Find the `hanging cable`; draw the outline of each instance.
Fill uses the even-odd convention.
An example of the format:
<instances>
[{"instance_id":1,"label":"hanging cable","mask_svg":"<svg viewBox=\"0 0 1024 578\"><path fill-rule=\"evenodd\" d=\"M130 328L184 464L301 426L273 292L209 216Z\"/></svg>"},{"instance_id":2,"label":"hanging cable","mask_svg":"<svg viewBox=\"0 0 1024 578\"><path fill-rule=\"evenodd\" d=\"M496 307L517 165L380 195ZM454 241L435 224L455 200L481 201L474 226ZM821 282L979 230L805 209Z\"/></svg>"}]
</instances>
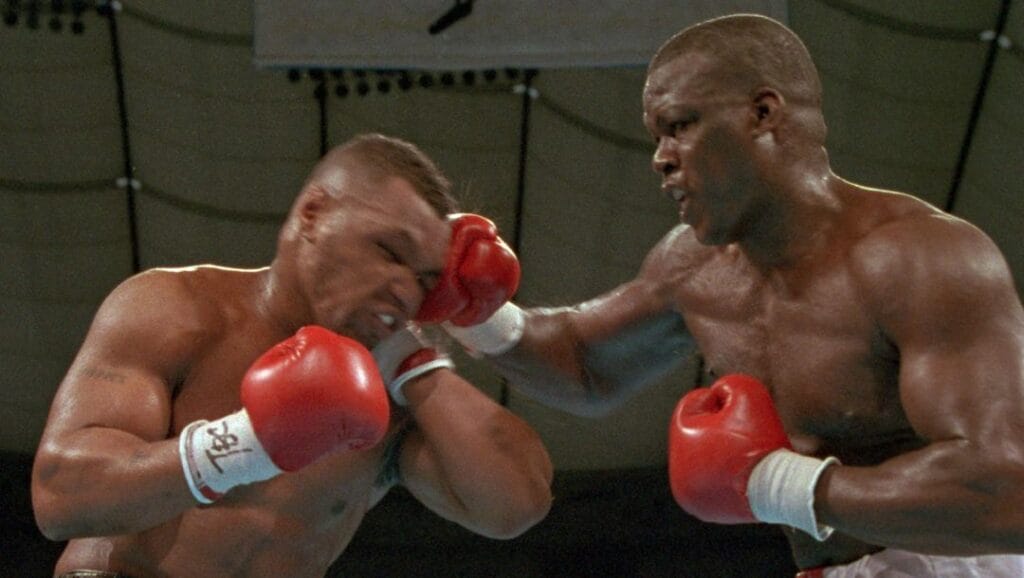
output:
<instances>
[{"instance_id":1,"label":"hanging cable","mask_svg":"<svg viewBox=\"0 0 1024 578\"><path fill-rule=\"evenodd\" d=\"M139 183L134 177L134 165L132 157L126 101L122 51L120 45L116 14L122 9L119 1L108 1L98 6L98 13L107 18L112 56L111 57L116 87L116 96L121 131L121 143L123 167L123 175L117 181L118 186L123 187L125 194L128 229L131 252L132 271L138 273L141 269L136 202L136 194L139 189Z\"/></svg>"},{"instance_id":2,"label":"hanging cable","mask_svg":"<svg viewBox=\"0 0 1024 578\"><path fill-rule=\"evenodd\" d=\"M517 192L514 213L514 223L509 244L515 254L519 256L521 247L523 215L525 203L526 180L529 138L530 115L533 103L539 95L537 89L533 87L533 81L537 74L537 69L525 70L523 82L514 87L514 92L521 95L521 109L519 139L520 144L519 149L517 180ZM510 390L507 379L502 376L499 397L500 406L507 407L510 397Z\"/></svg>"},{"instance_id":3,"label":"hanging cable","mask_svg":"<svg viewBox=\"0 0 1024 578\"><path fill-rule=\"evenodd\" d=\"M977 42L980 30L974 29L934 26L907 21L881 14L844 0L816 0L821 4L846 14L871 25L881 27L893 32L906 35L946 41Z\"/></svg>"},{"instance_id":4,"label":"hanging cable","mask_svg":"<svg viewBox=\"0 0 1024 578\"><path fill-rule=\"evenodd\" d=\"M954 213L962 180L973 142L982 107L985 99L997 56L1001 49L1000 42L1005 29L1012 0L1002 0L999 14L996 20L995 29L982 34L982 40L987 40L989 45L984 66L972 106L967 126L962 143L944 208L948 213Z\"/></svg>"},{"instance_id":5,"label":"hanging cable","mask_svg":"<svg viewBox=\"0 0 1024 578\"><path fill-rule=\"evenodd\" d=\"M141 194L188 213L202 217L238 223L265 224L282 223L286 217L286 213L282 212L253 211L228 209L194 201L177 196L155 188L148 184L140 189Z\"/></svg>"}]
</instances>

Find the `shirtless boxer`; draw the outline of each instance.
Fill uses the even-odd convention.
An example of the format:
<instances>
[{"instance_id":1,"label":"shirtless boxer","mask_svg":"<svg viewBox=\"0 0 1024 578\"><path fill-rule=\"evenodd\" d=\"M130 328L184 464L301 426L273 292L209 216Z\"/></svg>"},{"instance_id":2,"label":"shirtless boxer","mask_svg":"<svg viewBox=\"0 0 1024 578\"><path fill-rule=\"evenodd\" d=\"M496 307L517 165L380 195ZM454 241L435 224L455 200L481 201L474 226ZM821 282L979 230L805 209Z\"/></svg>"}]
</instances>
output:
<instances>
[{"instance_id":1,"label":"shirtless boxer","mask_svg":"<svg viewBox=\"0 0 1024 578\"><path fill-rule=\"evenodd\" d=\"M368 510L398 483L436 513L482 535L500 539L515 537L544 517L550 506L551 461L534 430L463 380L414 327L406 327L425 300L452 304L447 245L453 229L490 224L479 217L448 219L455 206L446 179L422 152L406 142L379 135L363 135L328 153L306 181L279 236L277 254L269 267L249 271L206 266L148 271L124 281L103 303L56 396L34 465L32 494L36 519L47 538L69 541L54 575L151 576L321 577L347 546ZM473 237L484 245L497 241L485 231ZM459 312L442 307L433 312L441 319Z\"/></svg>"},{"instance_id":2,"label":"shirtless boxer","mask_svg":"<svg viewBox=\"0 0 1024 578\"><path fill-rule=\"evenodd\" d=\"M737 14L690 27L670 39L651 61L643 94L644 122L656 143L652 167L662 178L664 192L679 205L680 222L651 250L635 279L599 297L573 307L521 309L509 302L483 324L450 331L467 349L488 357L519 391L552 406L583 415L604 414L679 364L691 338L702 352L714 389L699 389L683 399L670 430L670 481L679 504L705 520L731 523L759 521L784 524L799 568L831 567L824 576L969 576L1022 576L1024 544L1024 313L1006 262L992 241L974 226L909 195L856 185L833 174L827 157L819 77L805 47L792 32L769 18Z\"/></svg>"}]
</instances>

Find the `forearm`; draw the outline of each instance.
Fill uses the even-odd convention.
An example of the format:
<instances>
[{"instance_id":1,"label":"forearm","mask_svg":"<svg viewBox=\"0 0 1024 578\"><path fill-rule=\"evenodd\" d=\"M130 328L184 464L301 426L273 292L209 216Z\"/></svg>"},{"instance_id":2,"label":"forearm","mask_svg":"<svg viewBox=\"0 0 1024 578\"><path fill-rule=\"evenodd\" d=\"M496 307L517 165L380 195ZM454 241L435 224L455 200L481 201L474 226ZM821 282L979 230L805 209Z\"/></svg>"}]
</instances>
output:
<instances>
[{"instance_id":1,"label":"forearm","mask_svg":"<svg viewBox=\"0 0 1024 578\"><path fill-rule=\"evenodd\" d=\"M463 523L482 533L496 537L511 537L537 522L547 513L551 500L552 463L537 433L518 417L498 405L453 373L442 369L406 386L410 412L434 459L438 486L443 487L463 516Z\"/></svg>"},{"instance_id":2,"label":"forearm","mask_svg":"<svg viewBox=\"0 0 1024 578\"><path fill-rule=\"evenodd\" d=\"M1024 512L1018 506L1024 498L1024 476L1020 464L983 456L984 451L963 440L936 443L923 449L894 458L874 467L833 467L826 470L817 487L815 505L819 521L832 526L838 531L872 543L926 553L950 555L979 555L993 553L1024 552Z\"/></svg>"},{"instance_id":3,"label":"forearm","mask_svg":"<svg viewBox=\"0 0 1024 578\"><path fill-rule=\"evenodd\" d=\"M527 311L523 334L517 346L502 355L488 358L496 369L521 393L544 404L578 415L600 418L619 408L636 393L669 373L684 362L695 349L684 323L676 313L668 312L639 320L607 318L594 319L581 308L533 309Z\"/></svg>"},{"instance_id":4,"label":"forearm","mask_svg":"<svg viewBox=\"0 0 1024 578\"><path fill-rule=\"evenodd\" d=\"M126 432L93 426L69 435L59 443L51 441L41 445L33 471L32 493L35 516L42 532L50 539L61 540L77 537L132 533L151 528L177 516L196 504L184 479L176 439L150 443Z\"/></svg>"}]
</instances>

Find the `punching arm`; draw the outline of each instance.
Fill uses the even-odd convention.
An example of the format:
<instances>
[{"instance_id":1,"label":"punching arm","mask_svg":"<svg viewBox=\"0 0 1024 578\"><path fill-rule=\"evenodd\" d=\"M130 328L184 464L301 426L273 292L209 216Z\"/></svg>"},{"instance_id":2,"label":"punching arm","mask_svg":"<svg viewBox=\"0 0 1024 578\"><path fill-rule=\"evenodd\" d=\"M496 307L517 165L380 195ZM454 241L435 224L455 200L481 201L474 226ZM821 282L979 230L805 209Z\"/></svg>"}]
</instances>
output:
<instances>
[{"instance_id":1,"label":"punching arm","mask_svg":"<svg viewBox=\"0 0 1024 578\"><path fill-rule=\"evenodd\" d=\"M682 317L675 311L672 303L678 235L676 231L666 237L648 256L637 278L599 297L571 307L523 309L511 301L491 300L501 305L491 315L467 324L445 324L446 330L472 354L488 359L516 390L543 403L579 415L599 416L614 410L642 388L651 384L685 362L695 349Z\"/></svg>"}]
</instances>

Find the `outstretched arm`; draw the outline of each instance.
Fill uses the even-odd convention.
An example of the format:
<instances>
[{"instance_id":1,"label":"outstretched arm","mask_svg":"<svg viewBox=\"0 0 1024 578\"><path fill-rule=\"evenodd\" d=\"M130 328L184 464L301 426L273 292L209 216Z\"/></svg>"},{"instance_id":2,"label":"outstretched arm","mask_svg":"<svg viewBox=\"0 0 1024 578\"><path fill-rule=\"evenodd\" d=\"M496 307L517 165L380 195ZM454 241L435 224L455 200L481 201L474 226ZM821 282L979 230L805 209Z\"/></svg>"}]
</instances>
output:
<instances>
[{"instance_id":1,"label":"outstretched arm","mask_svg":"<svg viewBox=\"0 0 1024 578\"><path fill-rule=\"evenodd\" d=\"M968 224L934 215L865 247L862 272L883 329L900 351L900 397L911 424L931 444L873 467L833 467L826 470L816 490L816 508L820 521L869 542L925 552L964 555L1024 551L1024 424L1024 314L1005 261L987 236Z\"/></svg>"},{"instance_id":2,"label":"outstretched arm","mask_svg":"<svg viewBox=\"0 0 1024 578\"><path fill-rule=\"evenodd\" d=\"M601 416L619 407L634 394L682 364L695 347L681 315L674 308L674 293L681 274L682 229L676 229L651 251L636 278L603 295L572 307L522 309L508 302L485 322L471 327L447 327L450 333L469 350L486 356L496 369L520 392L550 406L584 416Z\"/></svg>"},{"instance_id":3,"label":"outstretched arm","mask_svg":"<svg viewBox=\"0 0 1024 578\"><path fill-rule=\"evenodd\" d=\"M653 383L684 363L694 346L681 315L667 307L644 280L634 280L605 295L574 307L529 309L524 311L523 334L516 346L503 355L489 357L495 368L508 379L517 391L550 406L583 416L602 416L614 411L644 387Z\"/></svg>"}]
</instances>

